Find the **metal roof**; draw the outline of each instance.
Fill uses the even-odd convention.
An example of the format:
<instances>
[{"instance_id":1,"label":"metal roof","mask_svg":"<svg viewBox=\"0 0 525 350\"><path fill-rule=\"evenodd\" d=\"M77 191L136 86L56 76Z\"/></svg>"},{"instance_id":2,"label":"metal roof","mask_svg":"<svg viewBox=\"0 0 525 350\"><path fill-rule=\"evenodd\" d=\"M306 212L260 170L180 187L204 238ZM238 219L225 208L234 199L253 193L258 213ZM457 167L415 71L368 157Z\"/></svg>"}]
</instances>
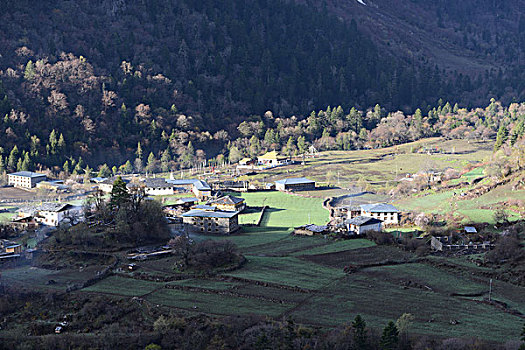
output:
<instances>
[{"instance_id":1,"label":"metal roof","mask_svg":"<svg viewBox=\"0 0 525 350\"><path fill-rule=\"evenodd\" d=\"M465 226L464 228L465 232L470 233L477 233L477 229L475 227L469 226Z\"/></svg>"},{"instance_id":2,"label":"metal roof","mask_svg":"<svg viewBox=\"0 0 525 350\"><path fill-rule=\"evenodd\" d=\"M387 212L385 213L394 212L399 212L399 210L392 205L391 204L381 203L376 203L374 204L364 204L360 205L361 209L366 212Z\"/></svg>"},{"instance_id":3,"label":"metal roof","mask_svg":"<svg viewBox=\"0 0 525 350\"><path fill-rule=\"evenodd\" d=\"M195 209L182 214L182 217L201 217L222 218L231 218L238 215L238 212L233 212L215 211L211 211Z\"/></svg>"},{"instance_id":4,"label":"metal roof","mask_svg":"<svg viewBox=\"0 0 525 350\"><path fill-rule=\"evenodd\" d=\"M46 177L46 175L44 174L34 172L26 171L19 171L21 172L10 173L9 175L25 177L35 178L42 177Z\"/></svg>"},{"instance_id":5,"label":"metal roof","mask_svg":"<svg viewBox=\"0 0 525 350\"><path fill-rule=\"evenodd\" d=\"M363 216L358 216L358 217L351 219L347 219L345 222L346 224L351 225L361 226L367 224L372 224L381 223L382 221L375 218Z\"/></svg>"},{"instance_id":6,"label":"metal roof","mask_svg":"<svg viewBox=\"0 0 525 350\"><path fill-rule=\"evenodd\" d=\"M180 180L170 179L166 179L165 181L174 185L184 186L185 185L192 185L197 189L202 191L203 190L211 190L210 186L204 181L196 179L184 179Z\"/></svg>"},{"instance_id":7,"label":"metal roof","mask_svg":"<svg viewBox=\"0 0 525 350\"><path fill-rule=\"evenodd\" d=\"M279 154L279 152L275 151L270 151L261 156L258 157L259 160L280 160L287 159L286 157Z\"/></svg>"},{"instance_id":8,"label":"metal roof","mask_svg":"<svg viewBox=\"0 0 525 350\"><path fill-rule=\"evenodd\" d=\"M315 181L302 177L303 178L291 178L279 180L275 181L276 184L292 185L295 184L309 184L314 183L315 185Z\"/></svg>"}]
</instances>

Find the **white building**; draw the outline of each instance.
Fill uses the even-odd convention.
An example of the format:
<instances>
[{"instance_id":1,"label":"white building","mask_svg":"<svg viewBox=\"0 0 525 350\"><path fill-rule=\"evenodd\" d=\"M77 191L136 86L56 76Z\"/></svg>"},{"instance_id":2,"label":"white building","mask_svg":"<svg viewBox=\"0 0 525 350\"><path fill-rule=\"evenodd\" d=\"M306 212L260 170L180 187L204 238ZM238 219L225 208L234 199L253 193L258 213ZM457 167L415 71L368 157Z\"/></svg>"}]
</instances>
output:
<instances>
[{"instance_id":1,"label":"white building","mask_svg":"<svg viewBox=\"0 0 525 350\"><path fill-rule=\"evenodd\" d=\"M399 224L399 210L390 204L380 203L373 204L366 204L360 205L361 211L360 216L372 217L382 221L385 224ZM348 217L348 219L352 219L354 217Z\"/></svg>"},{"instance_id":2,"label":"white building","mask_svg":"<svg viewBox=\"0 0 525 350\"><path fill-rule=\"evenodd\" d=\"M46 176L47 175L28 171L22 171L8 174L8 185L11 185L15 187L25 188L29 189L35 187L37 183L41 182L46 180Z\"/></svg>"},{"instance_id":3,"label":"white building","mask_svg":"<svg viewBox=\"0 0 525 350\"><path fill-rule=\"evenodd\" d=\"M79 221L82 214L82 208L78 206L74 206L66 203L44 203L40 205L29 207L22 207L17 211L19 217L25 217L30 216L34 217L36 221L42 224L50 226L59 226L65 219L69 219L73 221Z\"/></svg>"}]
</instances>

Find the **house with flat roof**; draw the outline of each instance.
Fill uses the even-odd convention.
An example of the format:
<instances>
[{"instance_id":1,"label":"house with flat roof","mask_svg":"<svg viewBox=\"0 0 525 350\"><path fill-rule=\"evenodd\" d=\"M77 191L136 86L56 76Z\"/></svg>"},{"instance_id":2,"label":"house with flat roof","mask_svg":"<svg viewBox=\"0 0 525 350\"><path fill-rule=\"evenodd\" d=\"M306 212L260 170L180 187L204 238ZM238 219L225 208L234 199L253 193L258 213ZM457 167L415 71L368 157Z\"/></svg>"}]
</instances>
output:
<instances>
[{"instance_id":1,"label":"house with flat roof","mask_svg":"<svg viewBox=\"0 0 525 350\"><path fill-rule=\"evenodd\" d=\"M363 216L359 216L352 219L348 219L344 222L347 227L349 235L362 235L369 231L375 231L380 232L382 229L382 221L378 219L371 217Z\"/></svg>"},{"instance_id":2,"label":"house with flat roof","mask_svg":"<svg viewBox=\"0 0 525 350\"><path fill-rule=\"evenodd\" d=\"M8 185L21 188L25 188L30 189L36 186L36 184L47 179L46 175L34 172L26 171L17 172L8 174Z\"/></svg>"},{"instance_id":3,"label":"house with flat roof","mask_svg":"<svg viewBox=\"0 0 525 350\"><path fill-rule=\"evenodd\" d=\"M219 210L226 211L235 211L240 212L244 210L246 206L244 198L236 197L229 195L212 200L207 203L214 206Z\"/></svg>"},{"instance_id":4,"label":"house with flat roof","mask_svg":"<svg viewBox=\"0 0 525 350\"><path fill-rule=\"evenodd\" d=\"M228 212L216 210L215 206L208 209L193 209L183 214L182 215L185 232L190 233L226 234L230 234L240 229L238 222L238 212Z\"/></svg>"},{"instance_id":5,"label":"house with flat roof","mask_svg":"<svg viewBox=\"0 0 525 350\"><path fill-rule=\"evenodd\" d=\"M275 181L275 186L276 190L283 191L296 191L315 190L315 181L303 177L301 178L291 178L279 180Z\"/></svg>"}]
</instances>

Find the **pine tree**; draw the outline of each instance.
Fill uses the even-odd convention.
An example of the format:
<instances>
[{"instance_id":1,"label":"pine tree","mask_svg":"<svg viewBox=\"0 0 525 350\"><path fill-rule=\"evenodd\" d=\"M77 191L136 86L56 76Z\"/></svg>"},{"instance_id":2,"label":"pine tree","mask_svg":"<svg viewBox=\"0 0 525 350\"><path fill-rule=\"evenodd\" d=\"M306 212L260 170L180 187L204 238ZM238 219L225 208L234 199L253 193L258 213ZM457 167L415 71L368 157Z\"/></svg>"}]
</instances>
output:
<instances>
[{"instance_id":1,"label":"pine tree","mask_svg":"<svg viewBox=\"0 0 525 350\"><path fill-rule=\"evenodd\" d=\"M60 133L59 139L57 144L58 152L59 154L63 154L64 150L65 152L66 145L64 137L62 133Z\"/></svg>"},{"instance_id":2,"label":"pine tree","mask_svg":"<svg viewBox=\"0 0 525 350\"><path fill-rule=\"evenodd\" d=\"M21 157L19 158L18 159L16 166L16 171L22 171L22 169L23 161Z\"/></svg>"},{"instance_id":3,"label":"pine tree","mask_svg":"<svg viewBox=\"0 0 525 350\"><path fill-rule=\"evenodd\" d=\"M133 167L130 161L129 160L127 161L126 162L123 167L123 171L125 174L129 174L133 173Z\"/></svg>"},{"instance_id":4,"label":"pine tree","mask_svg":"<svg viewBox=\"0 0 525 350\"><path fill-rule=\"evenodd\" d=\"M142 147L140 142L138 142L136 153L137 158L141 160L142 160L143 154L143 152Z\"/></svg>"},{"instance_id":5,"label":"pine tree","mask_svg":"<svg viewBox=\"0 0 525 350\"><path fill-rule=\"evenodd\" d=\"M366 350L368 347L368 339L366 327L366 323L360 315L357 315L352 323L352 327L354 330L354 340L356 348L359 349Z\"/></svg>"},{"instance_id":6,"label":"pine tree","mask_svg":"<svg viewBox=\"0 0 525 350\"><path fill-rule=\"evenodd\" d=\"M149 156L148 156L146 169L147 171L152 173L156 171L156 159L154 154L152 153L154 152L150 152Z\"/></svg>"},{"instance_id":7,"label":"pine tree","mask_svg":"<svg viewBox=\"0 0 525 350\"><path fill-rule=\"evenodd\" d=\"M162 172L168 172L169 170L169 163L171 159L170 152L169 154L169 149L167 149L162 153L160 163L161 161L161 168Z\"/></svg>"},{"instance_id":8,"label":"pine tree","mask_svg":"<svg viewBox=\"0 0 525 350\"><path fill-rule=\"evenodd\" d=\"M22 171L31 171L33 167L30 157L28 152L25 152L22 163L21 168Z\"/></svg>"},{"instance_id":9,"label":"pine tree","mask_svg":"<svg viewBox=\"0 0 525 350\"><path fill-rule=\"evenodd\" d=\"M97 175L99 177L110 177L111 175L111 171L107 164L104 163L101 167L100 165L99 171Z\"/></svg>"},{"instance_id":10,"label":"pine tree","mask_svg":"<svg viewBox=\"0 0 525 350\"><path fill-rule=\"evenodd\" d=\"M126 184L119 175L115 181L114 181L112 190L110 196L110 205L115 208L119 208L130 200L130 195L127 188Z\"/></svg>"},{"instance_id":11,"label":"pine tree","mask_svg":"<svg viewBox=\"0 0 525 350\"><path fill-rule=\"evenodd\" d=\"M24 78L27 80L31 80L34 78L35 72L34 65L31 59L26 65L24 73Z\"/></svg>"},{"instance_id":12,"label":"pine tree","mask_svg":"<svg viewBox=\"0 0 525 350\"><path fill-rule=\"evenodd\" d=\"M398 330L393 321L390 321L383 331L380 342L380 349L385 350L392 350L396 349L399 341L399 334Z\"/></svg>"},{"instance_id":13,"label":"pine tree","mask_svg":"<svg viewBox=\"0 0 525 350\"><path fill-rule=\"evenodd\" d=\"M57 149L58 139L57 141L56 131L53 129L49 137L49 150L50 154L56 154Z\"/></svg>"},{"instance_id":14,"label":"pine tree","mask_svg":"<svg viewBox=\"0 0 525 350\"><path fill-rule=\"evenodd\" d=\"M68 160L67 159L64 163L62 168L64 172L66 175L70 174L70 165Z\"/></svg>"},{"instance_id":15,"label":"pine tree","mask_svg":"<svg viewBox=\"0 0 525 350\"><path fill-rule=\"evenodd\" d=\"M507 131L506 127L502 124L499 129L497 134L496 141L494 147L494 152L498 151L505 142L507 139Z\"/></svg>"},{"instance_id":16,"label":"pine tree","mask_svg":"<svg viewBox=\"0 0 525 350\"><path fill-rule=\"evenodd\" d=\"M301 136L298 137L297 142L297 146L299 154L303 154L306 152L307 148L306 141L305 142L305 137L301 135Z\"/></svg>"},{"instance_id":17,"label":"pine tree","mask_svg":"<svg viewBox=\"0 0 525 350\"><path fill-rule=\"evenodd\" d=\"M0 155L0 175L4 173L6 171L5 166L4 159L2 155Z\"/></svg>"},{"instance_id":18,"label":"pine tree","mask_svg":"<svg viewBox=\"0 0 525 350\"><path fill-rule=\"evenodd\" d=\"M17 146L15 145L11 151L8 160L8 170L11 171L15 170L16 169L19 152Z\"/></svg>"}]
</instances>

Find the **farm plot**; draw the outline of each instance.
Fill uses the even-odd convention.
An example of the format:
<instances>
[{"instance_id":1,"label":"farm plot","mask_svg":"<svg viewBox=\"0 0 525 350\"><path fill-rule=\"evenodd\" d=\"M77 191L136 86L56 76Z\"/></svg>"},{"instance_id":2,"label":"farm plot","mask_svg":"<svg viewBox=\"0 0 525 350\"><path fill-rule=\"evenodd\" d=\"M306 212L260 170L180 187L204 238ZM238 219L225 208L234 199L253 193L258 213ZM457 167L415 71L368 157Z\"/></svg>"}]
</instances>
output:
<instances>
[{"instance_id":1,"label":"farm plot","mask_svg":"<svg viewBox=\"0 0 525 350\"><path fill-rule=\"evenodd\" d=\"M317 289L322 287L333 280L345 276L341 269L336 269L315 264L303 261L293 257L269 257L247 256L248 262L242 269L228 273L226 275L250 280L266 282L282 285L307 289Z\"/></svg>"},{"instance_id":2,"label":"farm plot","mask_svg":"<svg viewBox=\"0 0 525 350\"><path fill-rule=\"evenodd\" d=\"M305 260L326 266L334 267L340 269L344 268L347 264L365 265L396 261L408 261L416 256L409 252L403 251L394 247L388 246L371 246L365 248L349 250L332 253L310 255L306 255L302 257Z\"/></svg>"},{"instance_id":3,"label":"farm plot","mask_svg":"<svg viewBox=\"0 0 525 350\"><path fill-rule=\"evenodd\" d=\"M91 267L82 271L70 269L62 270L50 270L34 267L24 266L14 268L5 269L1 270L2 280L14 285L18 284L31 286L31 288L38 289L49 289L65 291L69 286L82 283L95 276L97 271L104 267Z\"/></svg>"},{"instance_id":4,"label":"farm plot","mask_svg":"<svg viewBox=\"0 0 525 350\"><path fill-rule=\"evenodd\" d=\"M146 297L149 302L168 306L183 309L221 315L242 315L255 314L276 317L288 309L293 307L293 304L286 304L251 298L242 298L234 296L190 291L177 290L165 288L157 291Z\"/></svg>"},{"instance_id":5,"label":"farm plot","mask_svg":"<svg viewBox=\"0 0 525 350\"><path fill-rule=\"evenodd\" d=\"M412 313L416 318L410 332L421 334L435 334L451 337L466 337L475 335L486 339L502 341L514 338L519 333L523 320L519 317L511 315L490 305L474 300L454 297L420 288L409 288L401 286L396 282L389 279L385 279L383 275L376 275L367 273L361 273L345 277L324 288L322 293L311 298L290 313L297 321L306 323L315 321L318 325L333 326L348 322L357 314L362 315L369 325L376 328L382 328L388 321L395 320L404 313ZM457 324L451 324L452 320L460 322ZM312 320L312 314L317 316Z\"/></svg>"},{"instance_id":6,"label":"farm plot","mask_svg":"<svg viewBox=\"0 0 525 350\"><path fill-rule=\"evenodd\" d=\"M141 296L150 293L155 290L164 286L164 284L162 283L146 281L116 276L111 276L89 287L82 289L85 292L91 292L129 296Z\"/></svg>"}]
</instances>

